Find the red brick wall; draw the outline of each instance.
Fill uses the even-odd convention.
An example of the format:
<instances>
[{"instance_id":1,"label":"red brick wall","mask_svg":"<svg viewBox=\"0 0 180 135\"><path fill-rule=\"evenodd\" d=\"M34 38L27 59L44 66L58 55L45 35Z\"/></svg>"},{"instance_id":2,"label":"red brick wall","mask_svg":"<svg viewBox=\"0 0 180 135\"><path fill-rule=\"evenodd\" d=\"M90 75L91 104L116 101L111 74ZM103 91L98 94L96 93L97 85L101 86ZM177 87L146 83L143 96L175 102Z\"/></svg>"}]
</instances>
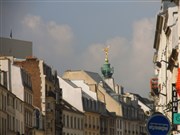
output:
<instances>
[{"instance_id":1,"label":"red brick wall","mask_svg":"<svg viewBox=\"0 0 180 135\"><path fill-rule=\"evenodd\" d=\"M41 99L41 82L40 73L39 64L39 60L35 58L30 58L26 59L26 61L22 61L20 62L18 61L14 62L14 64L21 67L31 75L32 86L33 94L33 105L38 107L41 111L42 110L41 105L42 100Z\"/></svg>"}]
</instances>

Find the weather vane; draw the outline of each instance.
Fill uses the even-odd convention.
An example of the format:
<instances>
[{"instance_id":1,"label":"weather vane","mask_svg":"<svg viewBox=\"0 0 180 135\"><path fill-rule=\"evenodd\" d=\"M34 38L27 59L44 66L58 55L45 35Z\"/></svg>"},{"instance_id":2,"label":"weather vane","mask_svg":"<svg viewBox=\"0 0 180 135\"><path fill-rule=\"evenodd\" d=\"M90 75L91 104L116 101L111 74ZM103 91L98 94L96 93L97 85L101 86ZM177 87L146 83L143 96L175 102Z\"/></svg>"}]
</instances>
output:
<instances>
[{"instance_id":1,"label":"weather vane","mask_svg":"<svg viewBox=\"0 0 180 135\"><path fill-rule=\"evenodd\" d=\"M108 46L103 49L103 50L105 53L105 60L108 61L108 55L110 46L108 44Z\"/></svg>"}]
</instances>

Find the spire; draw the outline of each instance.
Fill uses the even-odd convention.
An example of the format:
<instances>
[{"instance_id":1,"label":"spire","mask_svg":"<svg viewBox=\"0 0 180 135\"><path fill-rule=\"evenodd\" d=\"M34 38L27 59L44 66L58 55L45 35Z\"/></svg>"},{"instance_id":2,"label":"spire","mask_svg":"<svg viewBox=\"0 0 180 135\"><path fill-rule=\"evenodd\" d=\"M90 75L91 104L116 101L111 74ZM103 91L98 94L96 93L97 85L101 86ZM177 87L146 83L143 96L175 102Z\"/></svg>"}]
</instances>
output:
<instances>
[{"instance_id":1,"label":"spire","mask_svg":"<svg viewBox=\"0 0 180 135\"><path fill-rule=\"evenodd\" d=\"M108 55L110 46L108 46L103 49L105 53L105 62L108 62Z\"/></svg>"},{"instance_id":2,"label":"spire","mask_svg":"<svg viewBox=\"0 0 180 135\"><path fill-rule=\"evenodd\" d=\"M111 78L114 72L114 68L113 67L111 68L108 57L109 51L110 46L108 46L103 49L103 50L105 53L105 63L104 63L102 68L101 66L101 71L105 79L106 78Z\"/></svg>"}]
</instances>

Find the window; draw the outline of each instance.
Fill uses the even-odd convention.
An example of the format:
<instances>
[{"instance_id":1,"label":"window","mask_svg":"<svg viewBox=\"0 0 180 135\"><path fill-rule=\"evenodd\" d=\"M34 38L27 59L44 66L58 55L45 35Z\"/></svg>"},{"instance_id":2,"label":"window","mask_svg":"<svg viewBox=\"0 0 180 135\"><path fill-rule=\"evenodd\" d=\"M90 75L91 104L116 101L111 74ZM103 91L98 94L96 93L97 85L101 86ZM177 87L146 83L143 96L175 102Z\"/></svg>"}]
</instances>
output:
<instances>
[{"instance_id":1,"label":"window","mask_svg":"<svg viewBox=\"0 0 180 135\"><path fill-rule=\"evenodd\" d=\"M10 115L8 113L7 118L8 126L8 130L10 130Z\"/></svg>"},{"instance_id":2,"label":"window","mask_svg":"<svg viewBox=\"0 0 180 135\"><path fill-rule=\"evenodd\" d=\"M21 132L23 132L23 128L24 126L23 122L21 122Z\"/></svg>"},{"instance_id":3,"label":"window","mask_svg":"<svg viewBox=\"0 0 180 135\"><path fill-rule=\"evenodd\" d=\"M16 100L16 104L15 107L16 105L16 110L18 110L18 100Z\"/></svg>"},{"instance_id":4,"label":"window","mask_svg":"<svg viewBox=\"0 0 180 135\"><path fill-rule=\"evenodd\" d=\"M32 106L32 95L30 95L30 103Z\"/></svg>"},{"instance_id":5,"label":"window","mask_svg":"<svg viewBox=\"0 0 180 135\"><path fill-rule=\"evenodd\" d=\"M99 126L99 119L97 117L96 120L97 126Z\"/></svg>"},{"instance_id":6,"label":"window","mask_svg":"<svg viewBox=\"0 0 180 135\"><path fill-rule=\"evenodd\" d=\"M66 126L65 119L65 115L63 115L63 122L64 126Z\"/></svg>"},{"instance_id":7,"label":"window","mask_svg":"<svg viewBox=\"0 0 180 135\"><path fill-rule=\"evenodd\" d=\"M120 120L120 129L122 129L122 120Z\"/></svg>"},{"instance_id":8,"label":"window","mask_svg":"<svg viewBox=\"0 0 180 135\"><path fill-rule=\"evenodd\" d=\"M47 128L50 128L51 127L51 123L49 121L47 124Z\"/></svg>"},{"instance_id":9,"label":"window","mask_svg":"<svg viewBox=\"0 0 180 135\"><path fill-rule=\"evenodd\" d=\"M88 108L92 108L92 101L90 100L88 100L89 104Z\"/></svg>"},{"instance_id":10,"label":"window","mask_svg":"<svg viewBox=\"0 0 180 135\"><path fill-rule=\"evenodd\" d=\"M15 123L16 121L15 126L16 126L15 130L18 131L18 120L16 118Z\"/></svg>"},{"instance_id":11,"label":"window","mask_svg":"<svg viewBox=\"0 0 180 135\"><path fill-rule=\"evenodd\" d=\"M74 117L74 128L76 128L76 117Z\"/></svg>"},{"instance_id":12,"label":"window","mask_svg":"<svg viewBox=\"0 0 180 135\"><path fill-rule=\"evenodd\" d=\"M50 107L50 103L47 103L47 109L52 109Z\"/></svg>"},{"instance_id":13,"label":"window","mask_svg":"<svg viewBox=\"0 0 180 135\"><path fill-rule=\"evenodd\" d=\"M7 86L7 73L6 72L2 72L4 73L4 78L3 83L6 88Z\"/></svg>"},{"instance_id":14,"label":"window","mask_svg":"<svg viewBox=\"0 0 180 135\"><path fill-rule=\"evenodd\" d=\"M48 87L46 83L45 86L45 90L47 91L48 90L47 87Z\"/></svg>"},{"instance_id":15,"label":"window","mask_svg":"<svg viewBox=\"0 0 180 135\"><path fill-rule=\"evenodd\" d=\"M30 126L32 126L32 113L29 113L30 121Z\"/></svg>"},{"instance_id":16,"label":"window","mask_svg":"<svg viewBox=\"0 0 180 135\"><path fill-rule=\"evenodd\" d=\"M10 103L10 98L8 93L7 95L7 104L9 107Z\"/></svg>"},{"instance_id":17,"label":"window","mask_svg":"<svg viewBox=\"0 0 180 135\"><path fill-rule=\"evenodd\" d=\"M6 106L7 98L8 97L4 96L4 109L6 112L6 108L7 104Z\"/></svg>"},{"instance_id":18,"label":"window","mask_svg":"<svg viewBox=\"0 0 180 135\"><path fill-rule=\"evenodd\" d=\"M1 83L2 80L2 76L1 78L2 74L2 71L0 69L0 84L2 84L2 81Z\"/></svg>"},{"instance_id":19,"label":"window","mask_svg":"<svg viewBox=\"0 0 180 135\"><path fill-rule=\"evenodd\" d=\"M69 127L69 116L67 114L67 127Z\"/></svg>"},{"instance_id":20,"label":"window","mask_svg":"<svg viewBox=\"0 0 180 135\"><path fill-rule=\"evenodd\" d=\"M15 108L15 98L12 98L12 107Z\"/></svg>"},{"instance_id":21,"label":"window","mask_svg":"<svg viewBox=\"0 0 180 135\"><path fill-rule=\"evenodd\" d=\"M83 129L83 118L81 118L81 129Z\"/></svg>"},{"instance_id":22,"label":"window","mask_svg":"<svg viewBox=\"0 0 180 135\"><path fill-rule=\"evenodd\" d=\"M95 111L98 111L97 106L97 102L94 102L94 107Z\"/></svg>"},{"instance_id":23,"label":"window","mask_svg":"<svg viewBox=\"0 0 180 135\"><path fill-rule=\"evenodd\" d=\"M26 103L27 101L27 97L28 99L27 94L25 91L25 99L24 99Z\"/></svg>"},{"instance_id":24,"label":"window","mask_svg":"<svg viewBox=\"0 0 180 135\"><path fill-rule=\"evenodd\" d=\"M2 102L3 104L2 99L2 94L0 94L0 110L2 110Z\"/></svg>"},{"instance_id":25,"label":"window","mask_svg":"<svg viewBox=\"0 0 180 135\"><path fill-rule=\"evenodd\" d=\"M27 115L27 111L25 111L25 124L27 124L27 119L28 121Z\"/></svg>"},{"instance_id":26,"label":"window","mask_svg":"<svg viewBox=\"0 0 180 135\"><path fill-rule=\"evenodd\" d=\"M78 118L78 129L80 129L80 118Z\"/></svg>"},{"instance_id":27,"label":"window","mask_svg":"<svg viewBox=\"0 0 180 135\"><path fill-rule=\"evenodd\" d=\"M13 116L13 132L15 129L15 118Z\"/></svg>"},{"instance_id":28,"label":"window","mask_svg":"<svg viewBox=\"0 0 180 135\"><path fill-rule=\"evenodd\" d=\"M73 117L71 115L71 128L73 128Z\"/></svg>"},{"instance_id":29,"label":"window","mask_svg":"<svg viewBox=\"0 0 180 135\"><path fill-rule=\"evenodd\" d=\"M4 95L2 93L2 103L1 101L2 105L2 110L4 110Z\"/></svg>"},{"instance_id":30,"label":"window","mask_svg":"<svg viewBox=\"0 0 180 135\"><path fill-rule=\"evenodd\" d=\"M22 106L22 102L20 105L20 112L22 112L23 111Z\"/></svg>"},{"instance_id":31,"label":"window","mask_svg":"<svg viewBox=\"0 0 180 135\"><path fill-rule=\"evenodd\" d=\"M2 127L2 128L1 131L2 129L2 134L4 134L4 127ZM2 125L4 125L4 119L2 117ZM1 117L0 119L1 121Z\"/></svg>"},{"instance_id":32,"label":"window","mask_svg":"<svg viewBox=\"0 0 180 135\"><path fill-rule=\"evenodd\" d=\"M5 130L5 135L6 135L7 132L6 127L6 119L4 119L5 121L4 120L5 124L4 122Z\"/></svg>"},{"instance_id":33,"label":"window","mask_svg":"<svg viewBox=\"0 0 180 135\"><path fill-rule=\"evenodd\" d=\"M91 116L89 114L89 124L91 124Z\"/></svg>"}]
</instances>

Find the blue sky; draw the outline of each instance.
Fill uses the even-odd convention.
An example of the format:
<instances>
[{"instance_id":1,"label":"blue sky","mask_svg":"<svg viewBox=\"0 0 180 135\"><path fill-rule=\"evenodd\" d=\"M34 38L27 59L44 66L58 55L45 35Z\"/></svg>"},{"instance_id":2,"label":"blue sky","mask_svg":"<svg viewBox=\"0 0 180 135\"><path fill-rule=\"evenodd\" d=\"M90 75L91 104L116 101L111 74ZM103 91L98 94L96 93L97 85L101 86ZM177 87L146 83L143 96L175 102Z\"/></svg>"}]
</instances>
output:
<instances>
[{"instance_id":1,"label":"blue sky","mask_svg":"<svg viewBox=\"0 0 180 135\"><path fill-rule=\"evenodd\" d=\"M22 40L33 41L33 49L34 55L44 60L48 64L59 71L59 75L62 75L64 71L69 69L74 70L86 70L101 73L100 68L104 62L104 54L102 50L105 46L110 45L110 50L109 59L111 64L115 70L114 76L116 83L124 87L125 91L130 92L138 93L143 96L147 96L150 90L149 79L154 75L152 60L153 52L154 32L156 21L156 16L160 8L160 1L144 0L131 0L123 1L119 0L113 1L97 0L99 1L83 0L70 0L62 1L58 0L54 1L44 0L45 1L37 0L1 0L0 5L0 36L8 37L12 28L13 38Z\"/></svg>"}]
</instances>

